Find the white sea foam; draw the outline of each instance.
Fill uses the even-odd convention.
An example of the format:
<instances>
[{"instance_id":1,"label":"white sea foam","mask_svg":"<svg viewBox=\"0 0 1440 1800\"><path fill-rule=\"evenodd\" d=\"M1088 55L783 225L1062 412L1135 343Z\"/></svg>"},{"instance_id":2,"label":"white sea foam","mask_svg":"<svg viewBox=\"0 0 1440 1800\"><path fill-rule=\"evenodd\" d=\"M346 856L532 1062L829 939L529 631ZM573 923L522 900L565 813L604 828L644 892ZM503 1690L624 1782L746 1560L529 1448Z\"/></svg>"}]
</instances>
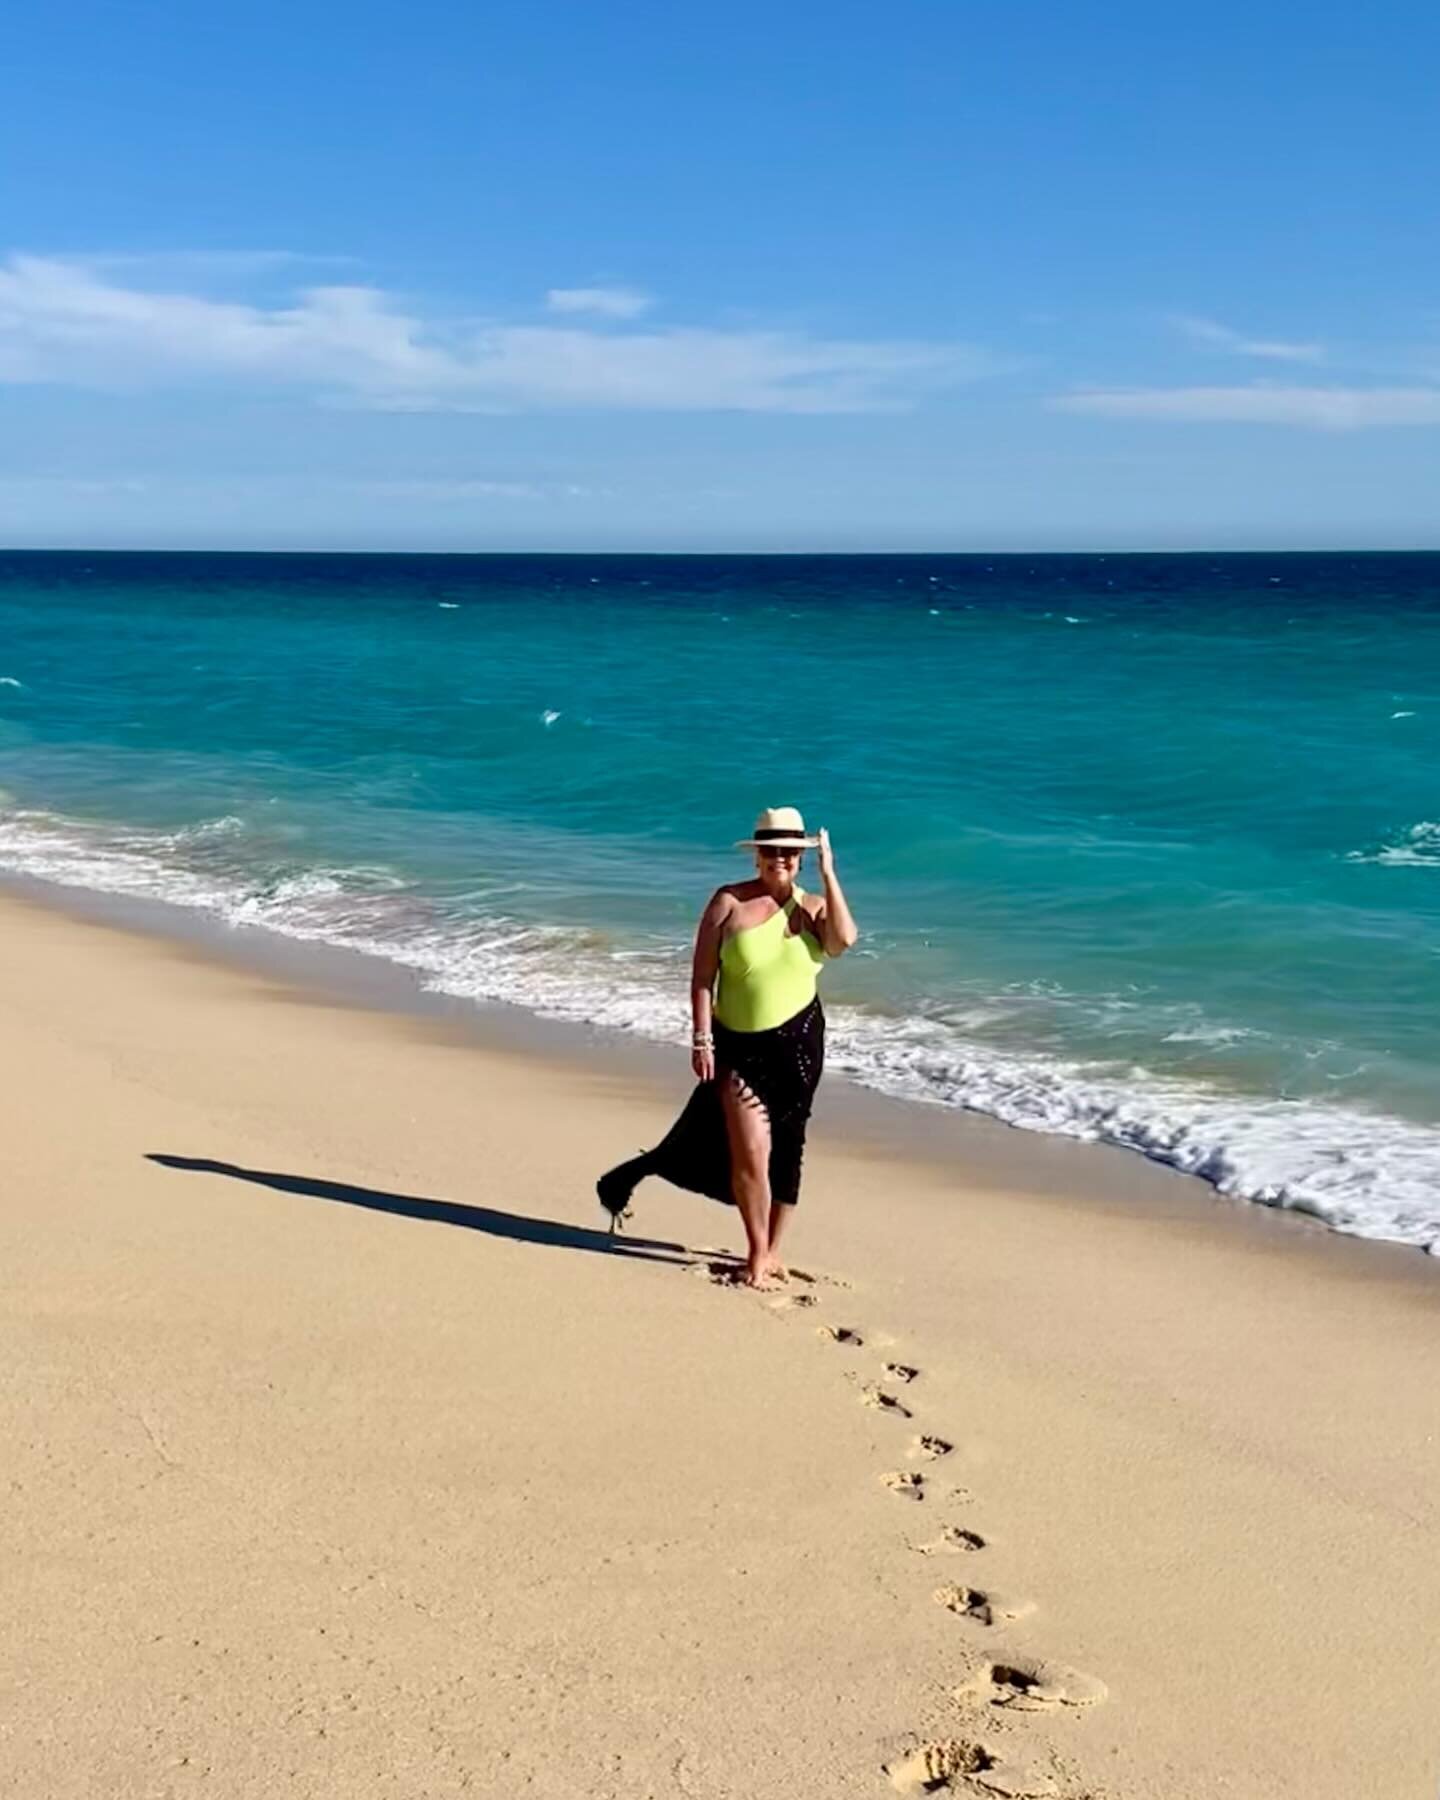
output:
<instances>
[{"instance_id":1,"label":"white sea foam","mask_svg":"<svg viewBox=\"0 0 1440 1800\"><path fill-rule=\"evenodd\" d=\"M1312 1214L1345 1232L1428 1247L1440 1240L1440 1128L1337 1107L1215 1092L1136 1069L1121 1072L1047 1057L1021 1057L959 1042L919 1024L868 1019L858 1032L844 1015L835 1021L833 1064L888 1092L980 1111L1014 1126L1127 1148L1210 1182L1225 1195Z\"/></svg>"},{"instance_id":2,"label":"white sea foam","mask_svg":"<svg viewBox=\"0 0 1440 1800\"><path fill-rule=\"evenodd\" d=\"M1387 866L1404 866L1440 868L1440 822L1420 821L1403 832L1397 841L1348 853L1347 861Z\"/></svg>"},{"instance_id":3,"label":"white sea foam","mask_svg":"<svg viewBox=\"0 0 1440 1800\"><path fill-rule=\"evenodd\" d=\"M978 1111L1018 1128L1124 1147L1208 1181L1226 1195L1308 1213L1344 1232L1440 1250L1440 1128L1350 1108L1224 1092L1145 1071L990 1048L965 1037L966 1013L950 1021L889 1018L855 1008L831 1009L831 1066L870 1087L902 1098ZM341 946L411 968L430 991L521 1006L546 1016L679 1043L685 1034L685 944L656 941L642 948L503 916L467 920L445 915L389 868L369 866L280 870L262 880L186 865L177 852L182 836L194 847L235 834L240 824L227 816L177 834L104 831L21 809L0 813L0 866L58 884L153 899L209 912L230 923ZM1200 1025L1179 1028L1186 1041L1219 1042ZM1427 824L1432 858L1440 856L1440 825Z\"/></svg>"},{"instance_id":4,"label":"white sea foam","mask_svg":"<svg viewBox=\"0 0 1440 1800\"><path fill-rule=\"evenodd\" d=\"M202 843L235 835L245 830L245 821L237 815L224 815L181 830L171 835L167 841L177 847L187 844Z\"/></svg>"},{"instance_id":5,"label":"white sea foam","mask_svg":"<svg viewBox=\"0 0 1440 1800\"><path fill-rule=\"evenodd\" d=\"M1165 1034L1162 1042L1181 1044L1188 1043L1207 1046L1218 1046L1240 1041L1251 1035L1245 1028L1214 1025L1201 1025L1176 1028Z\"/></svg>"},{"instance_id":6,"label":"white sea foam","mask_svg":"<svg viewBox=\"0 0 1440 1800\"><path fill-rule=\"evenodd\" d=\"M18 689L23 688L25 684L17 678L6 676L0 676L0 687L9 687Z\"/></svg>"}]
</instances>

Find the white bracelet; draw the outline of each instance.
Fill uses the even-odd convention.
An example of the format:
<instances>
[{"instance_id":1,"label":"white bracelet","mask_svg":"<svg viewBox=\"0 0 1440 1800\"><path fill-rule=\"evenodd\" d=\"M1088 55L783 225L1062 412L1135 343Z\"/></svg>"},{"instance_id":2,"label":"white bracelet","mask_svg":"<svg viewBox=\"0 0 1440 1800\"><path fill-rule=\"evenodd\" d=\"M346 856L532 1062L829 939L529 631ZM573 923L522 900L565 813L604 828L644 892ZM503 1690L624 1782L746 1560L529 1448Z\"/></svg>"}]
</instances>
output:
<instances>
[{"instance_id":1,"label":"white bracelet","mask_svg":"<svg viewBox=\"0 0 1440 1800\"><path fill-rule=\"evenodd\" d=\"M713 1048L714 1039L712 1034L704 1033L695 1033L692 1038L692 1049L704 1049Z\"/></svg>"}]
</instances>

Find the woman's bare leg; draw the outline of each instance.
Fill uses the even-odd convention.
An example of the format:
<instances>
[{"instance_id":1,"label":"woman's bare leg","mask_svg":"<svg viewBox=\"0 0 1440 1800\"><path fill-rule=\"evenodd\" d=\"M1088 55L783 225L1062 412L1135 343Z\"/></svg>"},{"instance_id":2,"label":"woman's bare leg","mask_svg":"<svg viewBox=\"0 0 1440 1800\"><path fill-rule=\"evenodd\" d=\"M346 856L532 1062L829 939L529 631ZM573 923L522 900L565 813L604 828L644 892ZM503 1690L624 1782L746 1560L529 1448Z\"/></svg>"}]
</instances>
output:
<instances>
[{"instance_id":1,"label":"woman's bare leg","mask_svg":"<svg viewBox=\"0 0 1440 1800\"><path fill-rule=\"evenodd\" d=\"M770 1241L771 1199L769 1181L770 1127L768 1114L757 1098L731 1075L719 1084L729 1143L733 1194L746 1231L748 1252L745 1282L752 1286L762 1285L771 1271Z\"/></svg>"},{"instance_id":2,"label":"woman's bare leg","mask_svg":"<svg viewBox=\"0 0 1440 1800\"><path fill-rule=\"evenodd\" d=\"M770 1272L776 1277L783 1280L787 1278L787 1271L778 1251L781 1237L793 1211L793 1206L774 1200L769 1209L768 1243Z\"/></svg>"}]
</instances>

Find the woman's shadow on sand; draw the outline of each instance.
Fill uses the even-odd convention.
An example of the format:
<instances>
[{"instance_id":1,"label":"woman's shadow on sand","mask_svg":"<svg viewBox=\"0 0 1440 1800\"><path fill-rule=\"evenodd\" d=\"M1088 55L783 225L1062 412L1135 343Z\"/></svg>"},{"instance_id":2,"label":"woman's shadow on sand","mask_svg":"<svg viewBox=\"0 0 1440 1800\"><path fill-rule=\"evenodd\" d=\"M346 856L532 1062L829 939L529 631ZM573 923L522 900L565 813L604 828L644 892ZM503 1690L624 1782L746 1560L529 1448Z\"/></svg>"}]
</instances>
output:
<instances>
[{"instance_id":1,"label":"woman's shadow on sand","mask_svg":"<svg viewBox=\"0 0 1440 1800\"><path fill-rule=\"evenodd\" d=\"M161 1153L147 1153L146 1160L167 1168L219 1175L306 1197L326 1200L430 1222L441 1223L521 1242L663 1262L682 1267L696 1262L695 1254L681 1244L626 1236L480 1206L376 1190L339 1182L242 1167L220 1161Z\"/></svg>"}]
</instances>

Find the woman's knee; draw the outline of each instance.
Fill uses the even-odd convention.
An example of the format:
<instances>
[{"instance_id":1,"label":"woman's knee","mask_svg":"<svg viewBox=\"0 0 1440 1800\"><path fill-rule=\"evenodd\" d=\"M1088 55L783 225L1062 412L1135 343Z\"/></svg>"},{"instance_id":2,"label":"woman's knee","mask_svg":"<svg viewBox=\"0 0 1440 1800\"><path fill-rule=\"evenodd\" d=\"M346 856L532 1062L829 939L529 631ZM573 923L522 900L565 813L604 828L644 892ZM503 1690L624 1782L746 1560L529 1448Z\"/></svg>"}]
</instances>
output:
<instances>
[{"instance_id":1,"label":"woman's knee","mask_svg":"<svg viewBox=\"0 0 1440 1800\"><path fill-rule=\"evenodd\" d=\"M768 1141L754 1148L746 1160L743 1179L752 1184L755 1192L767 1202L771 1197L770 1166L770 1147Z\"/></svg>"},{"instance_id":2,"label":"woman's knee","mask_svg":"<svg viewBox=\"0 0 1440 1800\"><path fill-rule=\"evenodd\" d=\"M768 1132L756 1128L753 1122L745 1118L733 1119L729 1121L731 1163L736 1173L759 1175L768 1169L769 1155Z\"/></svg>"},{"instance_id":3,"label":"woman's knee","mask_svg":"<svg viewBox=\"0 0 1440 1800\"><path fill-rule=\"evenodd\" d=\"M768 1179L770 1146L768 1130L748 1118L729 1115L728 1119L732 1173L736 1179L760 1182Z\"/></svg>"}]
</instances>

